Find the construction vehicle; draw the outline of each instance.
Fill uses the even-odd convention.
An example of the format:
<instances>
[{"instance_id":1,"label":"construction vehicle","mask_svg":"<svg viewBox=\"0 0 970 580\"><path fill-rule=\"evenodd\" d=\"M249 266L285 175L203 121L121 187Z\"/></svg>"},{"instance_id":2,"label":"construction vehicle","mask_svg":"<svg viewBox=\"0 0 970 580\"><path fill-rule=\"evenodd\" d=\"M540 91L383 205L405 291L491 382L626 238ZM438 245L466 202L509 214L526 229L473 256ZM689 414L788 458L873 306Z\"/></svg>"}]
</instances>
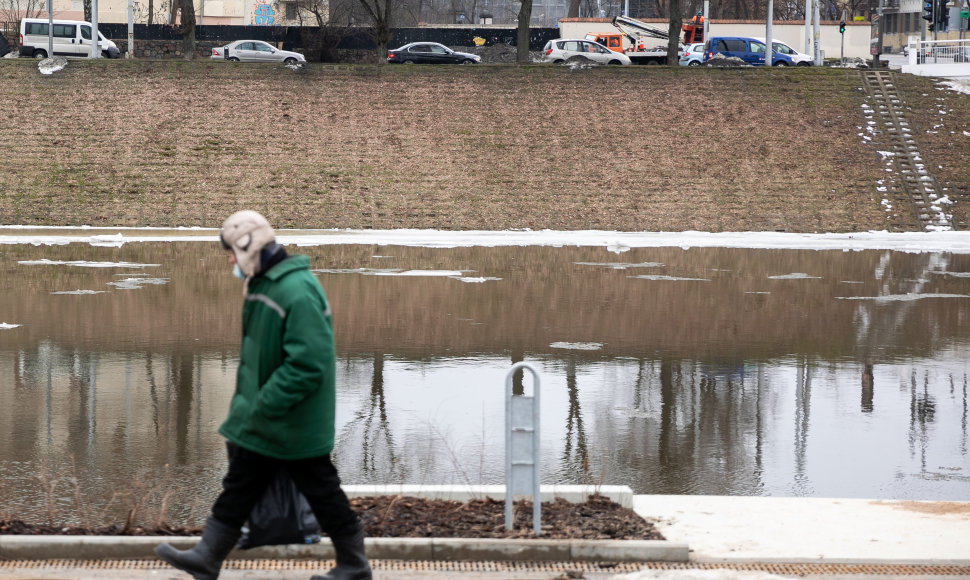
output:
<instances>
[{"instance_id":1,"label":"construction vehicle","mask_svg":"<svg viewBox=\"0 0 970 580\"><path fill-rule=\"evenodd\" d=\"M623 34L609 33L587 33L586 39L595 41L616 52L623 52L630 58L632 63L636 64L657 65L666 64L667 58L667 42L669 38L668 31L661 28L630 17L622 16L616 16L611 23ZM703 41L703 24L691 22L681 26L685 34L684 45ZM648 48L651 39L663 40L663 44L656 43ZM622 40L624 36L629 42L629 46L624 48Z\"/></svg>"}]
</instances>

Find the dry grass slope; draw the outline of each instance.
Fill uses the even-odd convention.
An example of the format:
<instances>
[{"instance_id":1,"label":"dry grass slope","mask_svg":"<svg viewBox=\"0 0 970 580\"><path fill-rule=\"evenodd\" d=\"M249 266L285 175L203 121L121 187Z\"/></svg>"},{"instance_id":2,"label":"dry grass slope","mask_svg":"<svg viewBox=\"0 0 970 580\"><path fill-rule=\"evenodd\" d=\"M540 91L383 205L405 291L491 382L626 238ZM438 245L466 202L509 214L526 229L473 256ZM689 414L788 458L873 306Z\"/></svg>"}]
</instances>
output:
<instances>
[{"instance_id":1,"label":"dry grass slope","mask_svg":"<svg viewBox=\"0 0 970 580\"><path fill-rule=\"evenodd\" d=\"M892 228L875 185L886 171L874 147L860 139L865 96L859 71L842 69L741 70L634 67L575 70L545 66L419 67L363 66L334 71L318 65L295 71L285 67L207 62L73 61L57 75L41 76L32 60L0 62L4 79L0 91L6 114L0 135L8 150L0 180L0 224L217 226L228 213L244 207L262 211L279 227L498 229L515 228L738 231L743 230L848 231ZM966 95L947 94L956 101L949 121L970 126ZM948 182L967 184L968 162L947 173ZM907 93L940 95L928 81L917 79Z\"/></svg>"}]
</instances>

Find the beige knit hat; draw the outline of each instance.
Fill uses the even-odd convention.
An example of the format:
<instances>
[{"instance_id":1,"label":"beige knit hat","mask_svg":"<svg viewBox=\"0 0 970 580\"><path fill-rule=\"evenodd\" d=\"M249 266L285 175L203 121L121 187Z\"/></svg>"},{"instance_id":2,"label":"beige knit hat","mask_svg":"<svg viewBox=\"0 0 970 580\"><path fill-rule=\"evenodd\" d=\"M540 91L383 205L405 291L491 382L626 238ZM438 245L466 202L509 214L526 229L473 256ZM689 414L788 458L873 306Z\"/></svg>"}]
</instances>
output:
<instances>
[{"instance_id":1,"label":"beige knit hat","mask_svg":"<svg viewBox=\"0 0 970 580\"><path fill-rule=\"evenodd\" d=\"M275 233L266 218L257 212L249 210L244 210L235 213L228 217L224 223L220 235L220 241L224 249L232 251L241 271L249 278L257 274L260 266L260 250L265 246L275 240Z\"/></svg>"}]
</instances>

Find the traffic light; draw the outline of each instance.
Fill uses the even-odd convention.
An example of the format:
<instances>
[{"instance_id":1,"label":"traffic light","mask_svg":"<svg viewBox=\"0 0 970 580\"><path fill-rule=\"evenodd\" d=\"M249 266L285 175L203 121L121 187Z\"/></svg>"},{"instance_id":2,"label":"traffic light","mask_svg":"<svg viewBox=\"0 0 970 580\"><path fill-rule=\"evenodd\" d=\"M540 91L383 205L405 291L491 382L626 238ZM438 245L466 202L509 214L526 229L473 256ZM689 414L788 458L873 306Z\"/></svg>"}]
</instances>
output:
<instances>
[{"instance_id":1,"label":"traffic light","mask_svg":"<svg viewBox=\"0 0 970 580\"><path fill-rule=\"evenodd\" d=\"M941 32L946 31L948 23L948 15L947 0L936 0L935 15L936 30Z\"/></svg>"},{"instance_id":2,"label":"traffic light","mask_svg":"<svg viewBox=\"0 0 970 580\"><path fill-rule=\"evenodd\" d=\"M923 0L922 5L922 18L928 21L932 24L934 21L934 0Z\"/></svg>"},{"instance_id":3,"label":"traffic light","mask_svg":"<svg viewBox=\"0 0 970 580\"><path fill-rule=\"evenodd\" d=\"M840 35L845 33L846 24L845 21L840 21L839 28Z\"/></svg>"}]
</instances>

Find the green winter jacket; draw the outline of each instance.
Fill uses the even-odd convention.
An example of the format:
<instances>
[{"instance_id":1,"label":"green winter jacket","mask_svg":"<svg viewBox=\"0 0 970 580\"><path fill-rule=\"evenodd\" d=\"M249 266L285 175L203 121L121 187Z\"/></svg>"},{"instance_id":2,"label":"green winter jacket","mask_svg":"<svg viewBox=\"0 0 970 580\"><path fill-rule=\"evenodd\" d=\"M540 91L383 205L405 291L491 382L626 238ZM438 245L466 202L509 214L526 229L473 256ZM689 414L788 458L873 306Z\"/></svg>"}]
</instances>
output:
<instances>
[{"instance_id":1,"label":"green winter jacket","mask_svg":"<svg viewBox=\"0 0 970 580\"><path fill-rule=\"evenodd\" d=\"M275 265L263 275L250 280L243 308L243 332L236 388L227 417L218 432L240 447L278 459L293 460L329 454L332 450L335 432L335 352L329 307L323 291L315 277L309 270L309 258L299 255L290 257Z\"/></svg>"}]
</instances>

